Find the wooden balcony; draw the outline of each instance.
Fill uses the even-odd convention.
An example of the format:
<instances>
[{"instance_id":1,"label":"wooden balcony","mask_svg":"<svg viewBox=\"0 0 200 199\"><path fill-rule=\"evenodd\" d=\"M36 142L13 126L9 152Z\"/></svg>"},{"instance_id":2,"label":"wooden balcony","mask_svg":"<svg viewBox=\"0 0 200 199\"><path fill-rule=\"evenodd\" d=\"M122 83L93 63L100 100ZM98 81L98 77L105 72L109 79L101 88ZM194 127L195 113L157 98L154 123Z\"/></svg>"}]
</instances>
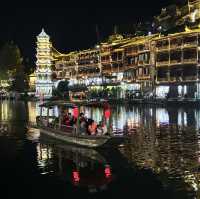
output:
<instances>
[{"instance_id":1,"label":"wooden balcony","mask_svg":"<svg viewBox=\"0 0 200 199\"><path fill-rule=\"evenodd\" d=\"M183 81L197 81L197 76L184 76L182 77Z\"/></svg>"},{"instance_id":2,"label":"wooden balcony","mask_svg":"<svg viewBox=\"0 0 200 199\"><path fill-rule=\"evenodd\" d=\"M138 53L141 53L150 52L150 49L142 49L138 50Z\"/></svg>"},{"instance_id":3,"label":"wooden balcony","mask_svg":"<svg viewBox=\"0 0 200 199\"><path fill-rule=\"evenodd\" d=\"M168 51L169 50L169 46L167 45L168 46L156 47L156 51L159 52L164 51Z\"/></svg>"},{"instance_id":4,"label":"wooden balcony","mask_svg":"<svg viewBox=\"0 0 200 199\"><path fill-rule=\"evenodd\" d=\"M168 78L161 78L157 77L157 82L160 83L160 82L163 83L167 83L168 82Z\"/></svg>"},{"instance_id":5,"label":"wooden balcony","mask_svg":"<svg viewBox=\"0 0 200 199\"><path fill-rule=\"evenodd\" d=\"M98 67L98 63L86 63L84 64L80 64L77 66L82 67L87 67L85 68L90 67Z\"/></svg>"},{"instance_id":6,"label":"wooden balcony","mask_svg":"<svg viewBox=\"0 0 200 199\"><path fill-rule=\"evenodd\" d=\"M138 66L146 66L150 65L150 62L139 61L138 64Z\"/></svg>"},{"instance_id":7,"label":"wooden balcony","mask_svg":"<svg viewBox=\"0 0 200 199\"><path fill-rule=\"evenodd\" d=\"M127 57L135 56L138 55L138 52L127 52L125 53Z\"/></svg>"},{"instance_id":8,"label":"wooden balcony","mask_svg":"<svg viewBox=\"0 0 200 199\"><path fill-rule=\"evenodd\" d=\"M137 80L147 80L151 79L151 76L149 75L144 75L142 76L137 76Z\"/></svg>"},{"instance_id":9,"label":"wooden balcony","mask_svg":"<svg viewBox=\"0 0 200 199\"><path fill-rule=\"evenodd\" d=\"M196 82L197 81L197 77L195 76L182 76L178 77L170 77L170 82L174 82L172 83L179 82Z\"/></svg>"},{"instance_id":10,"label":"wooden balcony","mask_svg":"<svg viewBox=\"0 0 200 199\"><path fill-rule=\"evenodd\" d=\"M105 74L112 74L112 73L111 69L102 69L102 73Z\"/></svg>"},{"instance_id":11,"label":"wooden balcony","mask_svg":"<svg viewBox=\"0 0 200 199\"><path fill-rule=\"evenodd\" d=\"M125 65L124 68L126 70L132 69L136 69L138 65L136 64L133 64L129 65Z\"/></svg>"},{"instance_id":12,"label":"wooden balcony","mask_svg":"<svg viewBox=\"0 0 200 199\"><path fill-rule=\"evenodd\" d=\"M103 64L107 64L105 65L110 64L111 64L111 60L102 60L101 63Z\"/></svg>"},{"instance_id":13,"label":"wooden balcony","mask_svg":"<svg viewBox=\"0 0 200 199\"><path fill-rule=\"evenodd\" d=\"M136 82L136 78L123 78L123 81L127 83L131 83Z\"/></svg>"},{"instance_id":14,"label":"wooden balcony","mask_svg":"<svg viewBox=\"0 0 200 199\"><path fill-rule=\"evenodd\" d=\"M193 59L183 59L183 64L197 64L198 62L199 61L195 58L191 58Z\"/></svg>"},{"instance_id":15,"label":"wooden balcony","mask_svg":"<svg viewBox=\"0 0 200 199\"><path fill-rule=\"evenodd\" d=\"M160 67L167 66L170 64L169 61L163 61L161 62L156 62L156 67Z\"/></svg>"},{"instance_id":16,"label":"wooden balcony","mask_svg":"<svg viewBox=\"0 0 200 199\"><path fill-rule=\"evenodd\" d=\"M174 44L170 45L170 50L172 50L181 49L182 47L182 45L179 45Z\"/></svg>"},{"instance_id":17,"label":"wooden balcony","mask_svg":"<svg viewBox=\"0 0 200 199\"><path fill-rule=\"evenodd\" d=\"M118 68L114 67L116 68L112 67L111 71L115 73L121 72L125 71L125 67L120 67Z\"/></svg>"},{"instance_id":18,"label":"wooden balcony","mask_svg":"<svg viewBox=\"0 0 200 199\"><path fill-rule=\"evenodd\" d=\"M191 42L193 43L186 43L181 46L184 48L196 48L198 46L196 42Z\"/></svg>"},{"instance_id":19,"label":"wooden balcony","mask_svg":"<svg viewBox=\"0 0 200 199\"><path fill-rule=\"evenodd\" d=\"M123 61L123 59L119 59L121 60L112 60L111 63L122 63Z\"/></svg>"},{"instance_id":20,"label":"wooden balcony","mask_svg":"<svg viewBox=\"0 0 200 199\"><path fill-rule=\"evenodd\" d=\"M181 65L183 63L179 60L171 60L170 62L170 66L177 65Z\"/></svg>"}]
</instances>

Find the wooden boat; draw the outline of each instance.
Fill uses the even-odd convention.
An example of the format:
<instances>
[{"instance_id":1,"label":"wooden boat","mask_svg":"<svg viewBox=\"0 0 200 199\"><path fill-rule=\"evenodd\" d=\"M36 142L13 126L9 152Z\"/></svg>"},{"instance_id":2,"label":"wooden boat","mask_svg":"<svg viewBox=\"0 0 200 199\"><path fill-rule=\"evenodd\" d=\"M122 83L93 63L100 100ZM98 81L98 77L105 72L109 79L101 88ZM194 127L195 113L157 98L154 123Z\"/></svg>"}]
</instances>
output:
<instances>
[{"instance_id":1,"label":"wooden boat","mask_svg":"<svg viewBox=\"0 0 200 199\"><path fill-rule=\"evenodd\" d=\"M115 147L119 145L124 141L126 137L122 135L104 135L99 136L89 135L83 135L83 134L78 126L79 121L77 121L77 125L73 127L61 125L61 121L60 117L59 120L58 124L54 125L50 124L48 120L52 117L50 116L49 115L49 111L52 107L57 106L59 110L64 107L65 108L69 108L76 109L78 108L75 104L62 102L48 102L50 103L45 103L41 105L40 106L41 109L39 118L38 116L37 119L37 125L34 127L40 129L41 136L49 136L58 140L64 141L65 142L69 144L78 145L85 147L91 148L106 147ZM47 116L42 116L42 108L45 108L43 107L47 108Z\"/></svg>"}]
</instances>

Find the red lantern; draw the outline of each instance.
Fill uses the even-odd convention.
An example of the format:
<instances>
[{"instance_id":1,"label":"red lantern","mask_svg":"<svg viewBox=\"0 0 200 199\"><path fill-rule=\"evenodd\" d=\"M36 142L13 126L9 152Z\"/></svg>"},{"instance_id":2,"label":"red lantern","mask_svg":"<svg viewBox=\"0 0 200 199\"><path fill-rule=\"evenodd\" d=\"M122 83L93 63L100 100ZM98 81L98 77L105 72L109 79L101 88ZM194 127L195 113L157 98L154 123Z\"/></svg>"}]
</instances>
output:
<instances>
[{"instance_id":1,"label":"red lantern","mask_svg":"<svg viewBox=\"0 0 200 199\"><path fill-rule=\"evenodd\" d=\"M104 115L106 119L109 119L111 114L110 109L106 109L104 112Z\"/></svg>"},{"instance_id":2,"label":"red lantern","mask_svg":"<svg viewBox=\"0 0 200 199\"><path fill-rule=\"evenodd\" d=\"M79 107L75 107L73 110L73 116L76 118L78 118L79 113L78 108Z\"/></svg>"},{"instance_id":3,"label":"red lantern","mask_svg":"<svg viewBox=\"0 0 200 199\"><path fill-rule=\"evenodd\" d=\"M106 166L105 170L104 170L106 178L109 178L111 175L111 171L109 166Z\"/></svg>"},{"instance_id":4,"label":"red lantern","mask_svg":"<svg viewBox=\"0 0 200 199\"><path fill-rule=\"evenodd\" d=\"M73 181L76 183L78 183L80 180L79 172L77 171L73 171Z\"/></svg>"}]
</instances>

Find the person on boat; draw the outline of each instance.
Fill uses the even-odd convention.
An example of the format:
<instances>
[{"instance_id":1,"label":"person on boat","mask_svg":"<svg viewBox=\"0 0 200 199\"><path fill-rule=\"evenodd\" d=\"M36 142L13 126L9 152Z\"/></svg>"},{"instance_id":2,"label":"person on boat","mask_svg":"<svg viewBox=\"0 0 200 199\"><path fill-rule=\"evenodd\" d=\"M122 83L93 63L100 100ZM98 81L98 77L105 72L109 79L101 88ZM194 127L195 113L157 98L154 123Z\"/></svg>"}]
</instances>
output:
<instances>
[{"instance_id":1,"label":"person on boat","mask_svg":"<svg viewBox=\"0 0 200 199\"><path fill-rule=\"evenodd\" d=\"M40 116L37 116L36 119L36 124L39 125L40 123Z\"/></svg>"},{"instance_id":2,"label":"person on boat","mask_svg":"<svg viewBox=\"0 0 200 199\"><path fill-rule=\"evenodd\" d=\"M102 132L103 130L102 135L108 135L108 130L106 125L103 121L101 124Z\"/></svg>"},{"instance_id":3,"label":"person on boat","mask_svg":"<svg viewBox=\"0 0 200 199\"><path fill-rule=\"evenodd\" d=\"M70 126L73 127L73 133L76 134L78 133L77 128L77 118L74 116L72 116L70 120Z\"/></svg>"},{"instance_id":4,"label":"person on boat","mask_svg":"<svg viewBox=\"0 0 200 199\"><path fill-rule=\"evenodd\" d=\"M70 126L70 113L66 112L65 111L63 118L63 125Z\"/></svg>"},{"instance_id":5,"label":"person on boat","mask_svg":"<svg viewBox=\"0 0 200 199\"><path fill-rule=\"evenodd\" d=\"M84 113L80 113L79 119L80 125L80 131L83 135L84 134L86 133L87 125L87 119L84 115Z\"/></svg>"},{"instance_id":6,"label":"person on boat","mask_svg":"<svg viewBox=\"0 0 200 199\"><path fill-rule=\"evenodd\" d=\"M52 122L52 127L55 128L56 128L56 124L57 126L59 122L59 118L57 117L56 116Z\"/></svg>"},{"instance_id":7,"label":"person on boat","mask_svg":"<svg viewBox=\"0 0 200 199\"><path fill-rule=\"evenodd\" d=\"M103 130L101 125L99 123L97 126L97 132L96 132L98 136L101 136L103 134Z\"/></svg>"},{"instance_id":8,"label":"person on boat","mask_svg":"<svg viewBox=\"0 0 200 199\"><path fill-rule=\"evenodd\" d=\"M80 124L82 122L86 122L86 116L85 118L84 113L80 113L79 118Z\"/></svg>"},{"instance_id":9,"label":"person on boat","mask_svg":"<svg viewBox=\"0 0 200 199\"><path fill-rule=\"evenodd\" d=\"M70 126L74 126L76 124L77 120L74 116L70 115L69 119L70 117Z\"/></svg>"},{"instance_id":10,"label":"person on boat","mask_svg":"<svg viewBox=\"0 0 200 199\"><path fill-rule=\"evenodd\" d=\"M91 120L91 122L88 127L89 134L92 135L96 135L97 123L93 120Z\"/></svg>"}]
</instances>

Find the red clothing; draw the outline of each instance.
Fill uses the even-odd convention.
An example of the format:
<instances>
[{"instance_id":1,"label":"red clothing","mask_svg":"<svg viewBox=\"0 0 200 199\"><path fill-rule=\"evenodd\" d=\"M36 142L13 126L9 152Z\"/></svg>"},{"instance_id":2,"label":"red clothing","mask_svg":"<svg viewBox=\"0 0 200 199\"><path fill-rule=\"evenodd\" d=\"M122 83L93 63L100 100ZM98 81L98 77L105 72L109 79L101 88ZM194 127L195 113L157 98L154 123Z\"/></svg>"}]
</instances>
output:
<instances>
[{"instance_id":1,"label":"red clothing","mask_svg":"<svg viewBox=\"0 0 200 199\"><path fill-rule=\"evenodd\" d=\"M69 126L70 126L70 119L68 115L65 115L64 118L64 122L63 120L64 125Z\"/></svg>"}]
</instances>

